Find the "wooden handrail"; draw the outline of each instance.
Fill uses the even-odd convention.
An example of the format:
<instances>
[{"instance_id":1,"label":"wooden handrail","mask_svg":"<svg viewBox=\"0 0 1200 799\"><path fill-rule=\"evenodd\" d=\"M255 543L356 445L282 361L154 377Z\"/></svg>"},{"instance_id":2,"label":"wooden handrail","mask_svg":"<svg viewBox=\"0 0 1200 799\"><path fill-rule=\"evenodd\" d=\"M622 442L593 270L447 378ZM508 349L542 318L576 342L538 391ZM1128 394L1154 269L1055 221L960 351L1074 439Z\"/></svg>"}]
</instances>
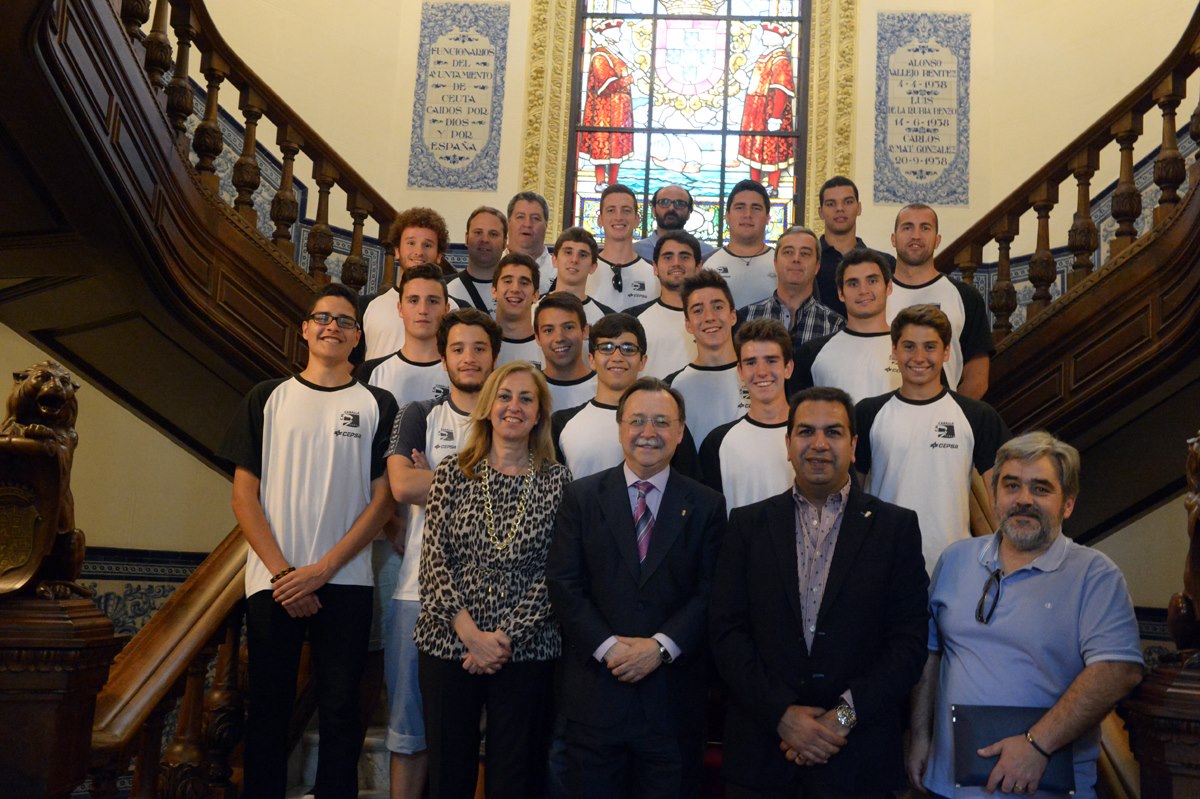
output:
<instances>
[{"instance_id":1,"label":"wooden handrail","mask_svg":"<svg viewBox=\"0 0 1200 799\"><path fill-rule=\"evenodd\" d=\"M109 679L97 698L92 745L92 763L109 763L131 750L144 725L156 708L175 691L188 667L208 644L221 634L226 623L244 596L244 574L247 546L239 528L235 528L168 599L118 656L111 669Z\"/></svg>"},{"instance_id":2,"label":"wooden handrail","mask_svg":"<svg viewBox=\"0 0 1200 799\"><path fill-rule=\"evenodd\" d=\"M1058 185L1073 175L1078 182L1078 203L1068 239L1070 248L1078 256L1069 281L1072 289L1091 272L1090 251L1095 249L1096 229L1085 212L1090 203L1089 182L1097 168L1100 150L1116 141L1121 147L1120 178L1113 200L1113 215L1121 224L1112 248L1114 256L1130 246L1135 236L1133 221L1141 213L1141 199L1132 182L1133 144L1142 132L1142 117L1157 105L1163 112L1163 142L1154 177L1163 189L1161 204L1155 213L1155 225L1178 208L1177 186L1183 174L1183 162L1174 143L1174 116L1187 79L1200 65L1200 10L1198 6L1178 43L1160 65L1141 83L939 253L936 258L937 269L947 274L960 269L969 282L980 263L983 247L994 241L1000 246L1000 264L990 305L996 317L994 327L999 351L1011 340L1008 316L1015 307L1015 297L1008 273L1008 245L1016 234L1021 216L1032 209L1038 211L1038 246L1031 265L1031 278L1037 291L1028 314L1032 317L1050 305L1048 286L1053 277L1053 261L1045 241L1048 228L1045 217L1058 200Z\"/></svg>"}]
</instances>

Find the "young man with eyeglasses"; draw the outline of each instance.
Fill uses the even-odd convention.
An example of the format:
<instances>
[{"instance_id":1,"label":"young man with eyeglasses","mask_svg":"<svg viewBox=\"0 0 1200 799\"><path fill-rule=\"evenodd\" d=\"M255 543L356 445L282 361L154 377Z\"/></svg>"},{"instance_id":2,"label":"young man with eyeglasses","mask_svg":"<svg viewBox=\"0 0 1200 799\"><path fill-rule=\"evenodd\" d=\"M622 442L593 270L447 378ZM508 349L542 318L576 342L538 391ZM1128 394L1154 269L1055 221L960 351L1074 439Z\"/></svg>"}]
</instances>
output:
<instances>
[{"instance_id":1,"label":"young man with eyeglasses","mask_svg":"<svg viewBox=\"0 0 1200 799\"><path fill-rule=\"evenodd\" d=\"M750 408L749 394L742 384L737 371L737 357L733 341L733 329L737 320L729 287L719 274L705 267L685 281L681 294L684 308L686 329L696 342L697 359L665 379L667 383L682 393L692 409L687 425L693 437L702 442L714 428L743 416Z\"/></svg>"},{"instance_id":2,"label":"young man with eyeglasses","mask_svg":"<svg viewBox=\"0 0 1200 799\"><path fill-rule=\"evenodd\" d=\"M1095 798L1101 721L1142 679L1143 662L1138 625L1123 575L1106 555L1063 536L1062 525L1074 510L1079 492L1080 455L1075 448L1040 431L1013 438L998 450L991 473L999 530L991 536L953 543L943 554L934 571L931 587L928 658L912 699L911 737L906 758L910 782L919 790L946 797L985 797L997 792L1026 796L1061 796L1069 786L1047 784L1049 759L1059 753L1069 761L1075 798ZM981 758L999 758L977 785L956 772L955 739L951 719L954 706L985 706L976 711L1013 715L1024 710L1011 734L998 740L971 741Z\"/></svg>"},{"instance_id":3,"label":"young man with eyeglasses","mask_svg":"<svg viewBox=\"0 0 1200 799\"><path fill-rule=\"evenodd\" d=\"M652 264L639 256L633 248L633 237L638 228L639 220L636 197L631 189L621 184L612 184L601 193L598 221L604 232L604 245L599 254L599 268L588 278L587 293L601 303L620 312L658 297L659 288Z\"/></svg>"},{"instance_id":4,"label":"young man with eyeglasses","mask_svg":"<svg viewBox=\"0 0 1200 799\"><path fill-rule=\"evenodd\" d=\"M552 434L559 460L567 465L575 479L612 467L620 462L622 455L616 416L617 404L624 391L637 380L645 365L647 341L644 329L634 316L624 313L615 313L604 317L591 326L589 332L589 359L597 380L595 397L584 404L555 412L552 417ZM685 438L677 450L673 465L690 475L696 473L696 456L694 440L685 432Z\"/></svg>"},{"instance_id":5,"label":"young man with eyeglasses","mask_svg":"<svg viewBox=\"0 0 1200 799\"><path fill-rule=\"evenodd\" d=\"M658 228L645 238L634 243L634 249L641 258L652 262L656 243L662 234L672 231L683 231L694 210L693 198L688 190L676 184L668 184L657 189L651 199L651 207ZM700 242L702 260L713 252L715 248L704 242Z\"/></svg>"},{"instance_id":6,"label":"young man with eyeglasses","mask_svg":"<svg viewBox=\"0 0 1200 799\"><path fill-rule=\"evenodd\" d=\"M856 431L851 399L840 389L817 386L791 398L785 435L794 482L782 493L731 512L716 570L710 611L710 649L727 689L723 767L727 799L791 799L798 797L889 799L904 785L902 744L907 694L920 676L928 627L927 578L920 552L921 531L914 513L863 492L851 477Z\"/></svg>"},{"instance_id":7,"label":"young man with eyeglasses","mask_svg":"<svg viewBox=\"0 0 1200 799\"><path fill-rule=\"evenodd\" d=\"M339 283L323 286L300 328L309 352L304 370L295 376L261 382L248 395L231 424L219 454L235 466L232 509L250 547L245 570L249 686L244 788L247 796L283 799L287 781L287 740L302 646L306 638L311 646L322 741L315 794L347 797L357 792L357 763L362 743L359 709L359 688L368 649L373 583L368 545L394 510L383 459L398 405L390 393L350 378L349 356L361 337L355 293Z\"/></svg>"},{"instance_id":8,"label":"young man with eyeglasses","mask_svg":"<svg viewBox=\"0 0 1200 799\"><path fill-rule=\"evenodd\" d=\"M684 441L686 410L683 399L659 380L644 377L628 386L617 401L615 434L621 454L603 470L570 483L561 501L546 567L546 581L554 613L563 630L562 691L570 795L584 799L619 797L699 797L709 659L705 637L709 592L725 519L724 498L674 469L672 458Z\"/></svg>"},{"instance_id":9,"label":"young man with eyeglasses","mask_svg":"<svg viewBox=\"0 0 1200 799\"><path fill-rule=\"evenodd\" d=\"M683 368L697 357L694 337L687 331L681 291L685 280L696 274L700 267L700 243L692 236L682 231L670 231L662 235L654 247L654 269L662 291L657 299L628 310L645 326L648 338L656 343L647 356L646 371L647 376L663 378Z\"/></svg>"},{"instance_id":10,"label":"young man with eyeglasses","mask_svg":"<svg viewBox=\"0 0 1200 799\"><path fill-rule=\"evenodd\" d=\"M868 493L916 511L921 523L923 552L927 568L931 569L944 549L953 542L970 536L970 490L973 469L977 469L990 484L992 462L1000 445L1011 436L999 414L987 404L946 389L942 381L942 369L950 355L951 325L945 313L933 305L916 305L902 310L891 323L892 352L900 372L901 387L893 392L861 400L855 409L859 434L855 467L865 476Z\"/></svg>"}]
</instances>

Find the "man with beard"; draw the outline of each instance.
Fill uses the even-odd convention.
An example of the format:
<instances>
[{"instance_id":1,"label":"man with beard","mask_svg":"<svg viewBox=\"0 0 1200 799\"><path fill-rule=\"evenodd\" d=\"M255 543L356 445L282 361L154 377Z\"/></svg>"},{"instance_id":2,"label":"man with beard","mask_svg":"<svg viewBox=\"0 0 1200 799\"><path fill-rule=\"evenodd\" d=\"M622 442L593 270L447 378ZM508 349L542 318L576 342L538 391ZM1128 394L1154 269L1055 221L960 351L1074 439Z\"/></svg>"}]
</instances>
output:
<instances>
[{"instance_id":1,"label":"man with beard","mask_svg":"<svg viewBox=\"0 0 1200 799\"><path fill-rule=\"evenodd\" d=\"M505 254L516 253L527 255L536 262L541 280L537 286L538 294L547 293L555 276L553 263L551 255L545 244L545 236L548 224L549 213L548 204L543 196L533 191L521 191L510 200L507 208L508 218L508 240Z\"/></svg>"},{"instance_id":2,"label":"man with beard","mask_svg":"<svg viewBox=\"0 0 1200 799\"><path fill-rule=\"evenodd\" d=\"M857 221L862 209L856 184L845 176L837 175L826 181L822 186L819 193L818 214L826 229L820 239L821 251L821 262L815 285L815 293L819 301L843 316L847 316L845 304L840 299L835 281L837 268L844 255L855 249L864 249L867 245L856 235ZM889 272L895 270L895 259L890 255L879 253L886 261Z\"/></svg>"},{"instance_id":3,"label":"man with beard","mask_svg":"<svg viewBox=\"0 0 1200 799\"><path fill-rule=\"evenodd\" d=\"M1095 797L1101 720L1141 679L1143 662L1136 619L1123 575L1107 556L1092 548L1078 545L1062 534L1062 522L1072 514L1079 491L1079 452L1042 431L1009 440L997 453L992 480L999 529L995 535L951 544L935 568L930 591L929 657L913 695L911 734L907 763L910 781L918 789L947 797L982 797L995 792L1047 797L1052 787L1043 781L1051 755L1065 749L1071 762L1076 799ZM980 763L987 784L959 788L951 708L982 704L986 711L1014 716L1023 709L1028 717L1000 739L973 741L980 759L999 757L993 767Z\"/></svg>"},{"instance_id":4,"label":"man with beard","mask_svg":"<svg viewBox=\"0 0 1200 799\"><path fill-rule=\"evenodd\" d=\"M480 206L474 210L468 219L466 227L466 245L468 256L468 263L465 270L449 280L446 285L450 298L460 307L473 307L494 316L495 302L490 290L494 271L504 250L507 233L507 220L499 210L488 206Z\"/></svg>"},{"instance_id":5,"label":"man with beard","mask_svg":"<svg viewBox=\"0 0 1200 799\"><path fill-rule=\"evenodd\" d=\"M913 203L898 212L891 240L896 249L898 259L893 284L893 292L887 303L887 316L890 323L903 308L919 304L932 304L942 309L949 318L953 332L951 357L946 366L945 373L948 386L968 398L979 399L986 393L991 355L995 350L983 298L974 287L954 280L939 272L934 263L934 253L941 240L936 212L926 204Z\"/></svg>"},{"instance_id":6,"label":"man with beard","mask_svg":"<svg viewBox=\"0 0 1200 799\"><path fill-rule=\"evenodd\" d=\"M816 385L837 387L847 392L855 401L893 391L901 385L899 371L893 358L886 313L886 301L891 292L891 268L881 253L867 248L856 248L847 253L838 266L836 284L846 312L846 328L833 334L809 340L798 350L793 378L789 383L788 394Z\"/></svg>"},{"instance_id":7,"label":"man with beard","mask_svg":"<svg viewBox=\"0 0 1200 799\"><path fill-rule=\"evenodd\" d=\"M1011 435L998 413L989 405L946 389L941 380L942 366L949 357L950 323L945 313L930 304L904 308L892 323L893 356L900 370L901 386L897 391L861 400L856 407L858 437L855 467L866 476L865 488L874 496L916 511L920 522L924 558L928 569L951 542L970 536L969 501L973 467L988 481L996 450Z\"/></svg>"},{"instance_id":8,"label":"man with beard","mask_svg":"<svg viewBox=\"0 0 1200 799\"><path fill-rule=\"evenodd\" d=\"M385 663L389 692L390 711L386 744L391 753L391 799L415 799L422 795L428 769L422 704L417 678L417 651L412 635L420 608L418 576L424 521L424 509L434 469L443 458L455 455L463 443L483 383L492 372L501 346L501 330L495 321L478 309L466 308L444 315L437 333L437 349L449 377L450 389L447 397L408 403L399 413L392 431L387 467L392 493L397 501L410 504L403 560L392 599L391 628L385 638Z\"/></svg>"},{"instance_id":9,"label":"man with beard","mask_svg":"<svg viewBox=\"0 0 1200 799\"><path fill-rule=\"evenodd\" d=\"M651 204L657 227L650 235L634 244L634 248L640 258L653 262L656 243L661 235L670 231L682 231L693 212L694 206L693 198L688 190L676 184L669 184L658 189L652 197ZM701 259L705 258L716 250L710 245L701 241Z\"/></svg>"},{"instance_id":10,"label":"man with beard","mask_svg":"<svg viewBox=\"0 0 1200 799\"><path fill-rule=\"evenodd\" d=\"M649 376L662 378L683 368L697 357L694 338L687 332L681 292L685 280L696 274L700 267L701 249L698 240L683 231L668 231L659 238L654 249L654 271L660 286L660 294L657 299L630 309L629 313L637 318L645 328L648 340L652 340L654 345L647 354L645 372Z\"/></svg>"}]
</instances>

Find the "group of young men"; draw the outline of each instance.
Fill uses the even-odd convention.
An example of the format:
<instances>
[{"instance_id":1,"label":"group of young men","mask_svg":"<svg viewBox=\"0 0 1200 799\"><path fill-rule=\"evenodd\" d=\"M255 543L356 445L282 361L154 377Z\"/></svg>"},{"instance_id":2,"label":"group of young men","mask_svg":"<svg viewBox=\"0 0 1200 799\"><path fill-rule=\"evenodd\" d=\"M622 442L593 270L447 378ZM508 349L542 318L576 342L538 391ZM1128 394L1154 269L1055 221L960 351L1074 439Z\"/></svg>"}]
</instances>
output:
<instances>
[{"instance_id":1,"label":"group of young men","mask_svg":"<svg viewBox=\"0 0 1200 799\"><path fill-rule=\"evenodd\" d=\"M821 234L793 225L770 247L764 239L772 201L762 184L742 180L726 198L729 243L715 251L685 231L693 200L683 186L663 186L651 198L657 229L640 241L637 197L620 183L603 190L598 211L604 246L582 227L567 228L547 250L548 204L532 191L516 194L505 212L481 206L467 219L467 269L446 275L446 223L430 208L405 211L393 227L399 285L366 299L327 285L301 325L310 360L302 374L255 388L232 427L223 453L235 464L234 509L251 546L247 575L251 672L246 795L283 796L285 739L300 641L311 639L321 704L317 796L350 795L361 736L357 686L381 659L388 690L392 797L419 797L428 778L413 629L421 601L418 582L424 506L434 466L460 449L482 385L495 366L522 358L540 367L552 391L554 446L576 481L564 498L547 566L547 586L564 638L559 724L547 784L549 796L698 796L709 654L725 686L724 770L728 797L887 797L904 779L942 796L1035 792L1050 753L1073 748L1076 796L1094 795L1097 722L1141 672L1137 632L1123 578L1108 560L1060 535L1078 493L1078 453L1045 435L1012 439L1000 416L984 402L993 342L979 292L937 272L937 213L921 203L900 209L892 238L894 259L857 238L858 192L851 180L835 176L820 189ZM958 787L949 707L967 703L1044 707L1027 728L979 745L1000 758L979 788ZM1001 526L999 535L971 541L969 506L974 473L982 474Z\"/></svg>"}]
</instances>

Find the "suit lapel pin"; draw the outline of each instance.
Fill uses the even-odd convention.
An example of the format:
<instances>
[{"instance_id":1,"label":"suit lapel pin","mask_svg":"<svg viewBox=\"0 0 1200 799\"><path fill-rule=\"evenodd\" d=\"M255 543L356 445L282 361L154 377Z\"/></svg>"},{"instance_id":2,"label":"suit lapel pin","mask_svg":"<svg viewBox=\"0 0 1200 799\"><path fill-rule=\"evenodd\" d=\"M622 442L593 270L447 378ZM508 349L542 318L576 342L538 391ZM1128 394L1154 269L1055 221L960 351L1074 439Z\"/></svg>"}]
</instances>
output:
<instances>
[{"instance_id":1,"label":"suit lapel pin","mask_svg":"<svg viewBox=\"0 0 1200 799\"><path fill-rule=\"evenodd\" d=\"M872 511L868 510L863 512L862 513L863 518L868 519L872 516Z\"/></svg>"},{"instance_id":2,"label":"suit lapel pin","mask_svg":"<svg viewBox=\"0 0 1200 799\"><path fill-rule=\"evenodd\" d=\"M681 510L681 517L686 517L688 512L686 508Z\"/></svg>"}]
</instances>

